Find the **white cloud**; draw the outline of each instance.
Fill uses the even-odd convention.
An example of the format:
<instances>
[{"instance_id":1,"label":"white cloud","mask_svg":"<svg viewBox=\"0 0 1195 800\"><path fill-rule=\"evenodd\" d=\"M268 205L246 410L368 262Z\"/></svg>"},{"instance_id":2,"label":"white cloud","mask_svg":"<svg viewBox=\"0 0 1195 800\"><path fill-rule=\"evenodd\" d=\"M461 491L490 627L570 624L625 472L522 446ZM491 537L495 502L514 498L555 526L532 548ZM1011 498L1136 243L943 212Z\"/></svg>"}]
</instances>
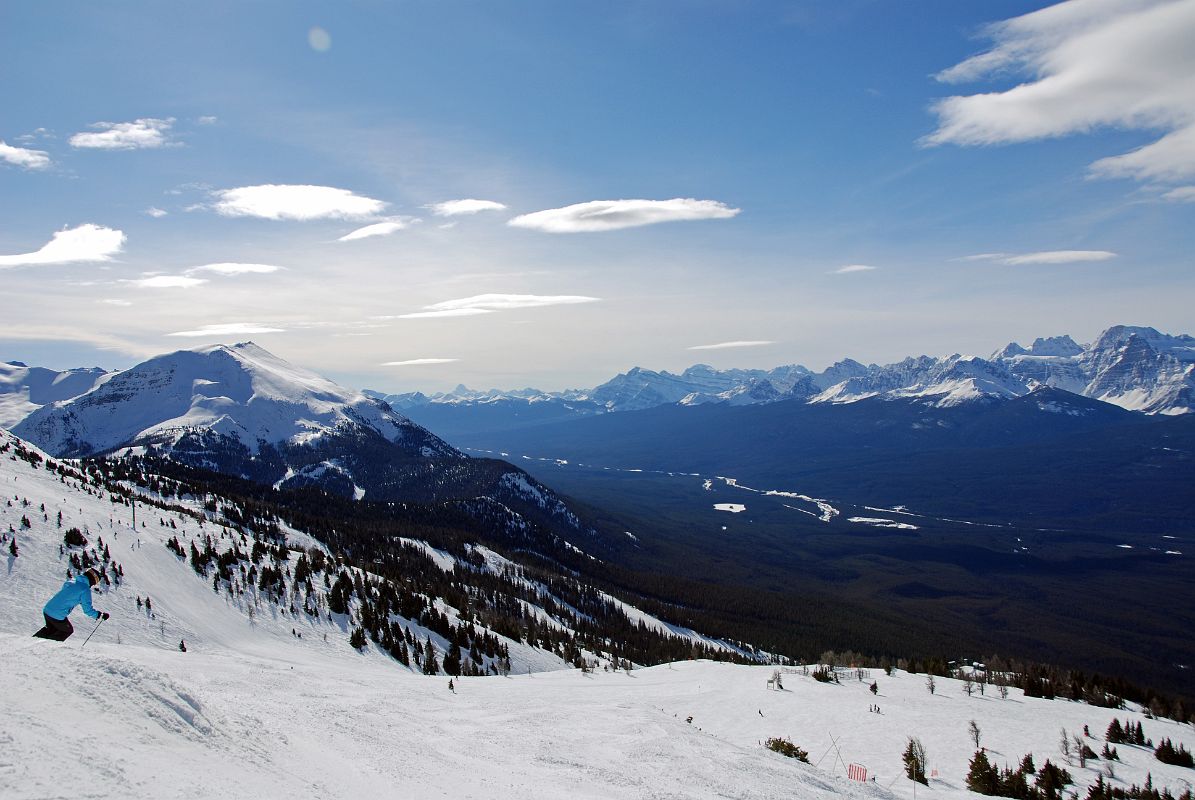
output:
<instances>
[{"instance_id":1,"label":"white cloud","mask_svg":"<svg viewBox=\"0 0 1195 800\"><path fill-rule=\"evenodd\" d=\"M431 365L444 364L457 362L461 359L453 358L420 358L401 361L384 362L380 366L410 366Z\"/></svg>"},{"instance_id":2,"label":"white cloud","mask_svg":"<svg viewBox=\"0 0 1195 800\"><path fill-rule=\"evenodd\" d=\"M70 137L69 142L74 148L120 150L156 148L169 144L167 136L175 120L171 118L165 119L144 118L125 123L114 123L102 122L91 125L97 132L79 132Z\"/></svg>"},{"instance_id":3,"label":"white cloud","mask_svg":"<svg viewBox=\"0 0 1195 800\"><path fill-rule=\"evenodd\" d=\"M222 262L188 268L184 273L188 276L204 272L222 275L265 274L277 272L284 269L278 266L263 264Z\"/></svg>"},{"instance_id":4,"label":"white cloud","mask_svg":"<svg viewBox=\"0 0 1195 800\"><path fill-rule=\"evenodd\" d=\"M1162 195L1163 199L1175 202L1195 202L1195 186L1183 186L1171 190Z\"/></svg>"},{"instance_id":5,"label":"white cloud","mask_svg":"<svg viewBox=\"0 0 1195 800\"><path fill-rule=\"evenodd\" d=\"M100 300L100 302L107 305L122 307L128 307L133 305L132 301L119 298L108 298Z\"/></svg>"},{"instance_id":6,"label":"white cloud","mask_svg":"<svg viewBox=\"0 0 1195 800\"><path fill-rule=\"evenodd\" d=\"M879 268L870 265L856 264L851 265L845 265L833 271L833 274L844 274L873 271Z\"/></svg>"},{"instance_id":7,"label":"white cloud","mask_svg":"<svg viewBox=\"0 0 1195 800\"><path fill-rule=\"evenodd\" d=\"M1011 256L1003 259L1003 263L1011 265L1036 264L1057 264L1102 261L1114 258L1118 255L1111 251L1091 250L1061 250L1059 251L1044 251Z\"/></svg>"},{"instance_id":8,"label":"white cloud","mask_svg":"<svg viewBox=\"0 0 1195 800\"><path fill-rule=\"evenodd\" d=\"M1020 254L994 253L967 256L957 260L966 261L992 261L1010 265L1041 264L1058 264L1103 261L1117 257L1117 253L1109 251L1097 250L1059 250L1055 251L1043 251Z\"/></svg>"},{"instance_id":9,"label":"white cloud","mask_svg":"<svg viewBox=\"0 0 1195 800\"><path fill-rule=\"evenodd\" d=\"M689 350L715 350L767 346L775 343L774 341L764 340L742 340L740 341L731 341L714 344L694 346L687 348Z\"/></svg>"},{"instance_id":10,"label":"white cloud","mask_svg":"<svg viewBox=\"0 0 1195 800\"><path fill-rule=\"evenodd\" d=\"M344 242L379 236L386 236L408 228L411 223L419 220L401 219L376 223L359 228L337 239L337 241Z\"/></svg>"},{"instance_id":11,"label":"white cloud","mask_svg":"<svg viewBox=\"0 0 1195 800\"><path fill-rule=\"evenodd\" d=\"M394 316L380 317L378 319L416 319L439 318L474 316L478 315L494 313L494 310L482 308L462 308L460 309L452 309L416 312Z\"/></svg>"},{"instance_id":12,"label":"white cloud","mask_svg":"<svg viewBox=\"0 0 1195 800\"><path fill-rule=\"evenodd\" d=\"M1093 175L1171 181L1195 176L1195 46L1195 0L1071 0L990 26L985 33L995 42L992 48L938 74L940 81L957 83L1010 74L1026 81L1004 91L943 98L932 106L939 119L938 129L924 139L925 144L994 145L1088 133L1099 128L1163 131L1161 139L1129 153L1101 159L1091 166Z\"/></svg>"},{"instance_id":13,"label":"white cloud","mask_svg":"<svg viewBox=\"0 0 1195 800\"><path fill-rule=\"evenodd\" d=\"M469 309L507 310L559 305L577 304L597 302L599 298L584 296L552 296L509 294L485 294L466 298L441 302L427 307L427 309L435 311Z\"/></svg>"},{"instance_id":14,"label":"white cloud","mask_svg":"<svg viewBox=\"0 0 1195 800\"><path fill-rule=\"evenodd\" d=\"M196 278L183 275L156 275L145 278L125 281L122 282L141 288L176 288L189 289L210 282L206 279Z\"/></svg>"},{"instance_id":15,"label":"white cloud","mask_svg":"<svg viewBox=\"0 0 1195 800\"><path fill-rule=\"evenodd\" d=\"M205 115L199 117L197 121L202 125L212 125L219 121L217 116L211 115Z\"/></svg>"},{"instance_id":16,"label":"white cloud","mask_svg":"<svg viewBox=\"0 0 1195 800\"><path fill-rule=\"evenodd\" d=\"M498 210L505 210L507 206L496 201L473 199L458 199L432 204L425 206L436 216L472 215L483 211Z\"/></svg>"},{"instance_id":17,"label":"white cloud","mask_svg":"<svg viewBox=\"0 0 1195 800\"><path fill-rule=\"evenodd\" d=\"M235 335L285 332L285 329L273 327L257 323L226 323L224 324L210 324L194 330L180 331L165 334L168 336L181 337L222 337Z\"/></svg>"},{"instance_id":18,"label":"white cloud","mask_svg":"<svg viewBox=\"0 0 1195 800\"><path fill-rule=\"evenodd\" d=\"M600 298L584 296L552 296L509 294L484 294L460 299L445 301L425 307L423 311L383 318L411 319L470 316L501 311L560 305L568 305L598 302Z\"/></svg>"},{"instance_id":19,"label":"white cloud","mask_svg":"<svg viewBox=\"0 0 1195 800\"><path fill-rule=\"evenodd\" d=\"M48 153L44 151L17 147L9 145L0 139L0 160L30 170L44 169L52 163Z\"/></svg>"},{"instance_id":20,"label":"white cloud","mask_svg":"<svg viewBox=\"0 0 1195 800\"><path fill-rule=\"evenodd\" d=\"M114 255L121 251L126 238L122 231L92 224L85 224L77 227L56 232L50 242L35 252L16 255L0 255L0 268L29 265L59 264L81 262L99 262L110 261Z\"/></svg>"},{"instance_id":21,"label":"white cloud","mask_svg":"<svg viewBox=\"0 0 1195 800\"><path fill-rule=\"evenodd\" d=\"M145 214L153 218L161 218L167 216L168 212L160 208L151 206L144 211Z\"/></svg>"},{"instance_id":22,"label":"white cloud","mask_svg":"<svg viewBox=\"0 0 1195 800\"><path fill-rule=\"evenodd\" d=\"M332 187L308 185L276 185L268 184L219 190L214 193L217 199L214 209L222 215L233 217L253 217L276 220L357 219L370 217L382 211L387 204L382 201L355 194L351 191Z\"/></svg>"},{"instance_id":23,"label":"white cloud","mask_svg":"<svg viewBox=\"0 0 1195 800\"><path fill-rule=\"evenodd\" d=\"M740 209L731 208L718 201L676 198L668 200L629 200L593 201L522 215L508 221L507 225L553 233L598 232L675 221L731 218L740 213Z\"/></svg>"},{"instance_id":24,"label":"white cloud","mask_svg":"<svg viewBox=\"0 0 1195 800\"><path fill-rule=\"evenodd\" d=\"M951 260L956 261L994 261L1003 259L1011 255L1007 253L982 253L959 257Z\"/></svg>"}]
</instances>

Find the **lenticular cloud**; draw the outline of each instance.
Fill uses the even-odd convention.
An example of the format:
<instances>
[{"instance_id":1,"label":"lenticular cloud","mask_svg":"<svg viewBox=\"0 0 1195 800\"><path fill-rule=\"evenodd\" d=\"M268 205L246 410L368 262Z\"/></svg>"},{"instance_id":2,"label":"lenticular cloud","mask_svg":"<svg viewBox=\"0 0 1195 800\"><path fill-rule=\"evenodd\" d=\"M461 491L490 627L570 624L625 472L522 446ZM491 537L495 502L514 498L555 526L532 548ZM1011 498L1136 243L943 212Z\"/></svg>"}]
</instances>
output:
<instances>
[{"instance_id":1,"label":"lenticular cloud","mask_svg":"<svg viewBox=\"0 0 1195 800\"><path fill-rule=\"evenodd\" d=\"M267 184L215 191L217 201L213 207L219 214L231 217L252 217L275 220L357 219L370 217L382 211L387 206L385 202L356 194L349 190L332 187L308 185L278 185Z\"/></svg>"},{"instance_id":2,"label":"lenticular cloud","mask_svg":"<svg viewBox=\"0 0 1195 800\"><path fill-rule=\"evenodd\" d=\"M731 218L740 213L740 209L730 207L718 201L675 198L668 200L606 200L592 201L518 216L507 223L512 226L552 233L599 232L647 225L665 222Z\"/></svg>"}]
</instances>

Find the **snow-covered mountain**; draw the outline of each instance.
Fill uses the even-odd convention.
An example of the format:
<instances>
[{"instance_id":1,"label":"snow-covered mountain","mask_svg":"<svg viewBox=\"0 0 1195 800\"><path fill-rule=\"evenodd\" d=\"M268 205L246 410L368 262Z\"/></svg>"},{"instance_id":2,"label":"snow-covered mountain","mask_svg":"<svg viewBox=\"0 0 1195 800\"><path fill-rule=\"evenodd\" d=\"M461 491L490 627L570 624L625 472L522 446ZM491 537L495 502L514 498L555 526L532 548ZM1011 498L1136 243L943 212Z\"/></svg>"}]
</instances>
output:
<instances>
[{"instance_id":1,"label":"snow-covered mountain","mask_svg":"<svg viewBox=\"0 0 1195 800\"><path fill-rule=\"evenodd\" d=\"M219 345L165 354L108 377L86 393L41 407L13 427L13 432L56 457L80 457L132 450L282 488L313 486L341 496L378 500L465 503L479 515L508 517L508 525L520 526L537 523L574 533L589 530L561 499L519 469L501 461L469 458L424 428L392 410L388 405L282 360L251 342L231 346Z\"/></svg>"},{"instance_id":2,"label":"snow-covered mountain","mask_svg":"<svg viewBox=\"0 0 1195 800\"><path fill-rule=\"evenodd\" d=\"M38 367L30 367L20 361L0 363L0 428L10 428L44 405L67 400L89 391L112 374L98 367L59 371Z\"/></svg>"},{"instance_id":3,"label":"snow-covered mountain","mask_svg":"<svg viewBox=\"0 0 1195 800\"><path fill-rule=\"evenodd\" d=\"M34 412L14 427L14 432L56 456L78 457L131 446L172 448L201 431L237 443L254 455L267 445L306 445L353 430L368 430L414 455L460 457L451 447L376 401L288 363L250 342L231 346L217 345L158 356L113 376L93 390Z\"/></svg>"},{"instance_id":4,"label":"snow-covered mountain","mask_svg":"<svg viewBox=\"0 0 1195 800\"><path fill-rule=\"evenodd\" d=\"M1183 414L1195 411L1195 336L1163 334L1152 328L1120 325L1105 330L1092 345L1082 346L1068 336L1036 339L1028 349L1012 342L987 358L955 354L943 357L920 356L885 365L865 364L847 358L818 373L796 364L767 370L718 369L699 364L678 374L636 367L593 389L552 393L533 390L473 392L462 386L451 392L428 396L419 393L378 396L414 414L416 409L506 404L514 411L541 405L537 417L582 416L608 412L643 410L661 405L718 403L745 405L791 400L813 403L850 403L869 398L919 398L942 408L966 402L1024 396L1039 387L1053 387L1149 414ZM558 414L550 415L542 407L556 404ZM422 410L417 417L428 419Z\"/></svg>"}]
</instances>

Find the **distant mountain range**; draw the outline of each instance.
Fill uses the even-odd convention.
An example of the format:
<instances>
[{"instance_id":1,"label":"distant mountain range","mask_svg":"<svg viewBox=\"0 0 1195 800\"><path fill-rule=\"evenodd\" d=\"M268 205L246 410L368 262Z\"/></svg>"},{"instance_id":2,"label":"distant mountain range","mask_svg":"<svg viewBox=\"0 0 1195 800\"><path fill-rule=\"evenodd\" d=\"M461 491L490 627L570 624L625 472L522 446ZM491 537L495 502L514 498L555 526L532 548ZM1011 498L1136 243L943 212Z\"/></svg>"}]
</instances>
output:
<instances>
[{"instance_id":1,"label":"distant mountain range","mask_svg":"<svg viewBox=\"0 0 1195 800\"><path fill-rule=\"evenodd\" d=\"M864 364L847 358L818 373L796 364L767 370L734 369L718 370L707 365L694 365L678 375L636 367L592 389L545 393L534 389L473 391L461 386L451 392L431 395L366 393L433 427L455 416L447 409L467 407L479 424L494 429L525 426L611 412L638 411L665 405L754 405L790 399L808 403L852 403L875 396L884 399L915 398L940 408L979 400L1021 397L1041 387L1055 388L1145 414L1186 414L1195 410L1195 336L1164 334L1152 328L1119 325L1105 330L1092 344L1080 345L1069 336L1036 339L1027 349L1014 342L986 358L960 355L911 357L890 365Z\"/></svg>"},{"instance_id":2,"label":"distant mountain range","mask_svg":"<svg viewBox=\"0 0 1195 800\"><path fill-rule=\"evenodd\" d=\"M13 433L57 457L90 457L127 451L148 452L191 466L239 477L285 489L313 487L341 496L387 501L467 503L478 514L518 527L536 521L565 534L587 532L586 526L557 496L519 469L500 460L468 457L424 428L392 410L388 405L290 364L251 342L231 346L219 345L161 355L119 373L82 370L57 375L8 364L10 410L48 400L11 427Z\"/></svg>"}]
</instances>

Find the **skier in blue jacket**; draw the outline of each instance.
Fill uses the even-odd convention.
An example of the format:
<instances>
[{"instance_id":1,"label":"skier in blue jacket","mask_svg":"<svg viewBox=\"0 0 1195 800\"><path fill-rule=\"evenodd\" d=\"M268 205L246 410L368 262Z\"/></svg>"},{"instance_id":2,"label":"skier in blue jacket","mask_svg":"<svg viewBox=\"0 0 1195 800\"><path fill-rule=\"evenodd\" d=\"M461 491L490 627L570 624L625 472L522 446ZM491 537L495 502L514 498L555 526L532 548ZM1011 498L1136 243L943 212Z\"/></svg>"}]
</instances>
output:
<instances>
[{"instance_id":1,"label":"skier in blue jacket","mask_svg":"<svg viewBox=\"0 0 1195 800\"><path fill-rule=\"evenodd\" d=\"M89 569L72 579L64 582L63 586L47 603L42 610L46 625L34 634L35 637L64 641L72 635L74 630L68 618L71 611L80 604L85 614L96 619L108 619L110 614L95 610L91 603L91 589L99 583L99 574L93 569Z\"/></svg>"}]
</instances>

